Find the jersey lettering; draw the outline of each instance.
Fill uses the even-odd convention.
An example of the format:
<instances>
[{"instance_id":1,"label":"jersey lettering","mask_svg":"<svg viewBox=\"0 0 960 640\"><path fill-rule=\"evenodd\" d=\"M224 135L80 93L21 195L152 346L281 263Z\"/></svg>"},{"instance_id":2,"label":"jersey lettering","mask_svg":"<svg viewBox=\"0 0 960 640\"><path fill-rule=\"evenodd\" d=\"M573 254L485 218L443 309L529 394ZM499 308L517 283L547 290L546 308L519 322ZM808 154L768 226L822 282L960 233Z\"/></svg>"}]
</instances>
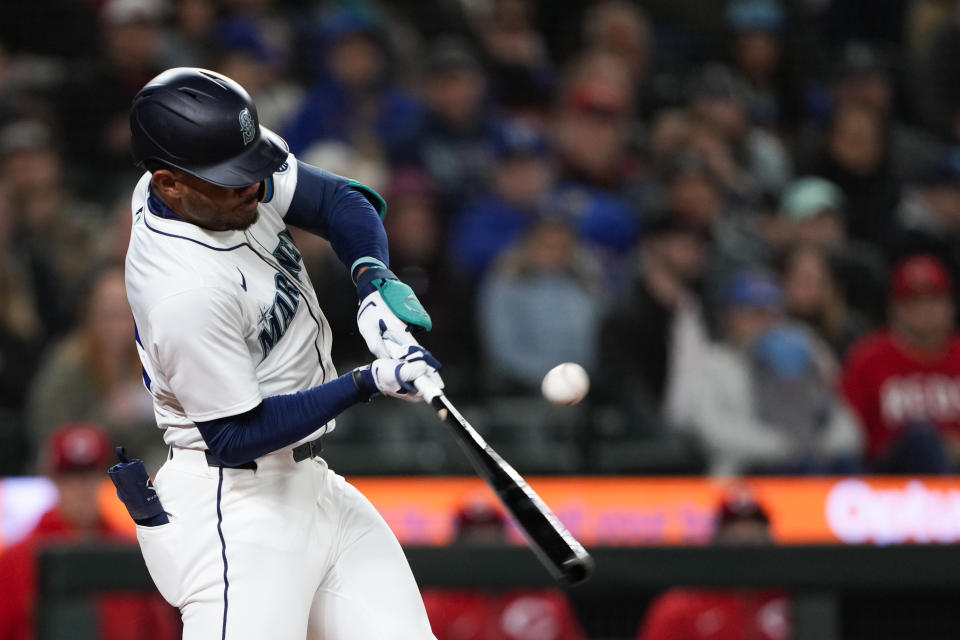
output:
<instances>
[{"instance_id":1,"label":"jersey lettering","mask_svg":"<svg viewBox=\"0 0 960 640\"><path fill-rule=\"evenodd\" d=\"M276 273L275 278L276 291L273 305L268 309L261 310L259 324L261 328L258 338L262 353L261 362L265 359L283 336L296 314L301 300L301 292L295 283L284 273ZM285 229L278 234L279 243L273 254L282 267L297 279L302 268L302 256L296 247L288 230Z\"/></svg>"},{"instance_id":2,"label":"jersey lettering","mask_svg":"<svg viewBox=\"0 0 960 640\"><path fill-rule=\"evenodd\" d=\"M268 309L262 310L259 321L261 328L258 339L262 352L261 362L266 358L289 327L298 309L301 297L300 291L295 284L291 282L287 276L278 272L275 276L276 292L273 305Z\"/></svg>"},{"instance_id":3,"label":"jersey lettering","mask_svg":"<svg viewBox=\"0 0 960 640\"><path fill-rule=\"evenodd\" d=\"M960 379L941 374L913 374L906 376L894 376L884 382L880 390L881 410L884 421L889 428L893 429L906 422L950 422L960 420Z\"/></svg>"},{"instance_id":4,"label":"jersey lettering","mask_svg":"<svg viewBox=\"0 0 960 640\"><path fill-rule=\"evenodd\" d=\"M293 240L288 230L285 229L278 234L279 243L273 254L282 267L298 279L302 266L302 257Z\"/></svg>"}]
</instances>

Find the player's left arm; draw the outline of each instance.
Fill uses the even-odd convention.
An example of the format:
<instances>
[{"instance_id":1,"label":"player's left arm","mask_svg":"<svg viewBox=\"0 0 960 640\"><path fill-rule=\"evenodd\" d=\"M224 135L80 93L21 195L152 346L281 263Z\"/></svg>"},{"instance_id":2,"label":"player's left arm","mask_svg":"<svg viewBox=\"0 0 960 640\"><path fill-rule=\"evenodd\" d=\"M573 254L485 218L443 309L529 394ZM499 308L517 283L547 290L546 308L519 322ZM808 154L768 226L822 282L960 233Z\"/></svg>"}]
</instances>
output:
<instances>
[{"instance_id":1,"label":"player's left arm","mask_svg":"<svg viewBox=\"0 0 960 640\"><path fill-rule=\"evenodd\" d=\"M390 270L388 245L382 219L386 212L386 203L374 190L359 183L296 160L296 186L285 215L287 223L328 239L341 262L349 268L360 299L357 319L359 330L371 352L379 358L391 357L384 341L391 341L408 348L419 345L411 333L415 328L432 329L432 321L413 291Z\"/></svg>"}]
</instances>

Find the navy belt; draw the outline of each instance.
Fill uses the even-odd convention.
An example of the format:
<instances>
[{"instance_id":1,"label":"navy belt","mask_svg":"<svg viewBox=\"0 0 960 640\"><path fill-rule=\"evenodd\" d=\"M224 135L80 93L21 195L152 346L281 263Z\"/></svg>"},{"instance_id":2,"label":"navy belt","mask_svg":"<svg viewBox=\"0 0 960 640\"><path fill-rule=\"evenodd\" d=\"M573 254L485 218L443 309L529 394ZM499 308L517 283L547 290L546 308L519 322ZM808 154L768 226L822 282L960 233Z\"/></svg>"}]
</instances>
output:
<instances>
[{"instance_id":1,"label":"navy belt","mask_svg":"<svg viewBox=\"0 0 960 640\"><path fill-rule=\"evenodd\" d=\"M292 456L295 463L318 456L322 450L321 437L314 440L300 445L292 449ZM255 461L232 465L224 463L217 458L214 454L207 450L205 454L207 461L210 466L227 468L257 470L257 465Z\"/></svg>"}]
</instances>

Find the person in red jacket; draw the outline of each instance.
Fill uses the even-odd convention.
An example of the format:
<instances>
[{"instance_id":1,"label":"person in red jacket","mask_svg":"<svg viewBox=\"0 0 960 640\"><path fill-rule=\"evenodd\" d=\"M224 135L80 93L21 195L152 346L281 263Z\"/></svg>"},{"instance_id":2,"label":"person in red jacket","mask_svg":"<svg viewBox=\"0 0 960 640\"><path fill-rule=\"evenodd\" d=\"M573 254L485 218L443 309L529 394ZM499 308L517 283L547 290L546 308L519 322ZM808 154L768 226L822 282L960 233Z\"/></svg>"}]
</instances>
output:
<instances>
[{"instance_id":1,"label":"person in red jacket","mask_svg":"<svg viewBox=\"0 0 960 640\"><path fill-rule=\"evenodd\" d=\"M673 588L660 595L651 604L637 634L637 640L785 640L790 637L789 601L786 592L774 589L711 589ZM769 517L762 505L743 489L736 488L727 495L718 509L713 544L735 545L767 544L771 542Z\"/></svg>"},{"instance_id":2,"label":"person in red jacket","mask_svg":"<svg viewBox=\"0 0 960 640\"><path fill-rule=\"evenodd\" d=\"M567 596L560 589L519 589L491 592L472 589L425 589L422 595L436 640L584 640L585 636ZM506 522L503 514L485 500L468 500L456 515L457 543L467 545L504 544L506 539Z\"/></svg>"},{"instance_id":3,"label":"person in red jacket","mask_svg":"<svg viewBox=\"0 0 960 640\"><path fill-rule=\"evenodd\" d=\"M101 516L98 506L97 495L111 461L111 444L101 428L92 424L74 423L62 427L52 433L45 446L42 467L54 482L59 494L59 503L44 514L31 532L23 539L0 554L0 579L3 595L0 599L0 640L33 640L36 631L37 579L36 557L45 545L77 542L108 541L131 544L129 538L112 529ZM158 595L112 593L96 597L98 636L102 640L119 640L133 638L152 640L172 640L179 637L179 623L173 609Z\"/></svg>"},{"instance_id":4,"label":"person in red jacket","mask_svg":"<svg viewBox=\"0 0 960 640\"><path fill-rule=\"evenodd\" d=\"M851 347L844 366L842 385L845 396L860 418L865 434L868 463L872 471L891 473L946 473L955 469L960 456L960 340L954 328L954 304L951 279L944 265L932 255L919 254L906 257L895 265L890 282L888 327L866 336Z\"/></svg>"}]
</instances>

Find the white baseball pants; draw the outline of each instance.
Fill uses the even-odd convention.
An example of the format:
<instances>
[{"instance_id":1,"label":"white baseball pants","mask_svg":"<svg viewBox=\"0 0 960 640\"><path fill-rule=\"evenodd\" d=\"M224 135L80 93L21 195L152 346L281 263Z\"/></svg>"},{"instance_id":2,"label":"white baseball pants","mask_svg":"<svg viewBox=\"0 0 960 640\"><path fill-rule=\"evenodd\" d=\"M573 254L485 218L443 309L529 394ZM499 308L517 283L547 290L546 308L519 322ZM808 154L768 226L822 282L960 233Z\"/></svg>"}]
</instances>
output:
<instances>
[{"instance_id":1,"label":"white baseball pants","mask_svg":"<svg viewBox=\"0 0 960 640\"><path fill-rule=\"evenodd\" d=\"M157 474L154 484L171 522L155 527L136 527L144 560L160 593L181 611L185 640L263 640L333 640L434 639L419 591L398 541L369 501L318 457L295 463L288 449L259 458L257 471L208 466L203 451L176 449Z\"/></svg>"}]
</instances>

